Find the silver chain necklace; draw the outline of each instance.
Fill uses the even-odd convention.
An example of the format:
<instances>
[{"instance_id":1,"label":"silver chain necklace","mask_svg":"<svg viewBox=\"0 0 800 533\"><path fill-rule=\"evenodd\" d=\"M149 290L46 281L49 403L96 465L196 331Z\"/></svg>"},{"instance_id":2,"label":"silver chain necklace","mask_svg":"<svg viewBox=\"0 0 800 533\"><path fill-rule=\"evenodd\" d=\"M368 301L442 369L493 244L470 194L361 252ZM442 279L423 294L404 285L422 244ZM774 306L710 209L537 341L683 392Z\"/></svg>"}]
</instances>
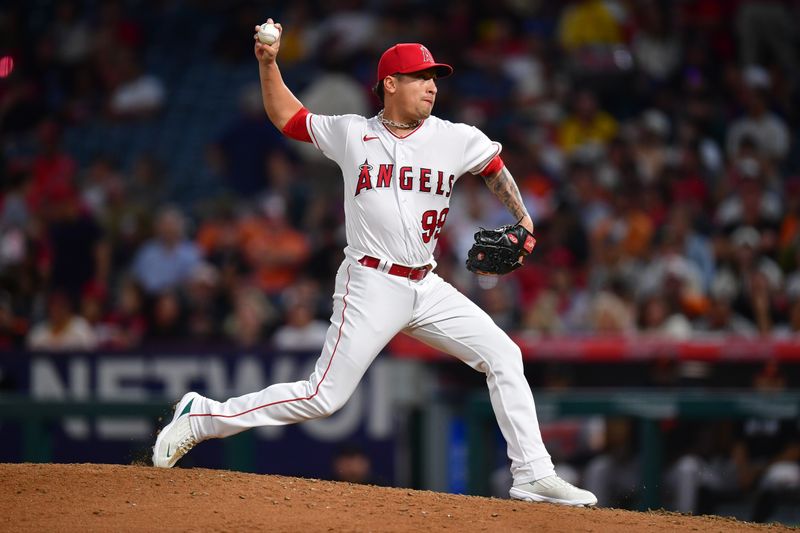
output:
<instances>
[{"instance_id":1,"label":"silver chain necklace","mask_svg":"<svg viewBox=\"0 0 800 533\"><path fill-rule=\"evenodd\" d=\"M378 112L377 117L384 125L394 127L400 129L412 129L417 127L421 123L421 119L410 123L401 123L388 119L383 116L384 111L383 109Z\"/></svg>"}]
</instances>

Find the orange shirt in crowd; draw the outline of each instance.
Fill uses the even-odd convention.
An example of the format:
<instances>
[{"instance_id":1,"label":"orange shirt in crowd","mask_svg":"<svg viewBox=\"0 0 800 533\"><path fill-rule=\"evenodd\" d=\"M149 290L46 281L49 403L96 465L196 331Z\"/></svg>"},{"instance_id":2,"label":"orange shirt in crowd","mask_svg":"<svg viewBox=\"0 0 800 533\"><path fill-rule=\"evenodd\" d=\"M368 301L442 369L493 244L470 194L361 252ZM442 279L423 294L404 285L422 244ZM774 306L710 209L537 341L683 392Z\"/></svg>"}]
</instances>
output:
<instances>
[{"instance_id":1,"label":"orange shirt in crowd","mask_svg":"<svg viewBox=\"0 0 800 533\"><path fill-rule=\"evenodd\" d=\"M257 284L268 293L273 293L282 290L293 282L310 253L310 246L304 234L293 229L287 224L258 217L242 220L239 227L241 240L245 257L254 270Z\"/></svg>"}]
</instances>

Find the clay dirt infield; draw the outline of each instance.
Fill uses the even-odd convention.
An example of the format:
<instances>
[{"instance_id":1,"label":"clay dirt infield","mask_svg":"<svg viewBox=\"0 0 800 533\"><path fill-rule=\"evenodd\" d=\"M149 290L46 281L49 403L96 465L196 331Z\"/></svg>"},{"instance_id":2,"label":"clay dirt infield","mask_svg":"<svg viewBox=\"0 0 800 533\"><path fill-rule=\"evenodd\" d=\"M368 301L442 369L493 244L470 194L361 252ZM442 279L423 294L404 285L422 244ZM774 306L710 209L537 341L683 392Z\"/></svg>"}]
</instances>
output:
<instances>
[{"instance_id":1,"label":"clay dirt infield","mask_svg":"<svg viewBox=\"0 0 800 533\"><path fill-rule=\"evenodd\" d=\"M282 532L375 531L486 531L591 532L621 531L632 532L671 531L729 532L792 531L788 527L776 525L756 525L718 517L695 517L659 512L642 513L610 509L586 509L421 491L204 469L157 469L153 467L88 464L65 465L47 464L0 464L0 531L278 531Z\"/></svg>"}]
</instances>

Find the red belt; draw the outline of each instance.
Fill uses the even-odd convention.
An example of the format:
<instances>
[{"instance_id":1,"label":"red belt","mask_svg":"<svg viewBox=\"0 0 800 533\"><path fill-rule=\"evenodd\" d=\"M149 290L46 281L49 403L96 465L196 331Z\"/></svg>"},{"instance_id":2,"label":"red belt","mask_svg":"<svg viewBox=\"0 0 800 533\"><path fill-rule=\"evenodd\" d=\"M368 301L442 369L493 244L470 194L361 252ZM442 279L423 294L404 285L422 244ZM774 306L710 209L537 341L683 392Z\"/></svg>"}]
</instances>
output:
<instances>
[{"instance_id":1,"label":"red belt","mask_svg":"<svg viewBox=\"0 0 800 533\"><path fill-rule=\"evenodd\" d=\"M401 265L393 264L388 271L389 274L407 278L414 281L419 281L425 278L427 274L431 269L430 265L415 268ZM379 266L381 261L379 259L369 256L365 256L358 260L359 263L364 266L377 269Z\"/></svg>"}]
</instances>

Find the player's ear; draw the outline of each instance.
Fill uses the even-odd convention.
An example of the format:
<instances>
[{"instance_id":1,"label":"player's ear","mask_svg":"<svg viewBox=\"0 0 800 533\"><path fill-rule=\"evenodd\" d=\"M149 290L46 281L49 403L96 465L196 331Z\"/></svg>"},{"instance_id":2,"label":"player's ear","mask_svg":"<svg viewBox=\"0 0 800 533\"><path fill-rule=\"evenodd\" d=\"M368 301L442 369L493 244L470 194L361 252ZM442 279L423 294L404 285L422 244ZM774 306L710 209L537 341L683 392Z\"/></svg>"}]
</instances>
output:
<instances>
[{"instance_id":1,"label":"player's ear","mask_svg":"<svg viewBox=\"0 0 800 533\"><path fill-rule=\"evenodd\" d=\"M397 78L394 76L388 76L383 80L384 88L384 94L394 94L397 89Z\"/></svg>"}]
</instances>

